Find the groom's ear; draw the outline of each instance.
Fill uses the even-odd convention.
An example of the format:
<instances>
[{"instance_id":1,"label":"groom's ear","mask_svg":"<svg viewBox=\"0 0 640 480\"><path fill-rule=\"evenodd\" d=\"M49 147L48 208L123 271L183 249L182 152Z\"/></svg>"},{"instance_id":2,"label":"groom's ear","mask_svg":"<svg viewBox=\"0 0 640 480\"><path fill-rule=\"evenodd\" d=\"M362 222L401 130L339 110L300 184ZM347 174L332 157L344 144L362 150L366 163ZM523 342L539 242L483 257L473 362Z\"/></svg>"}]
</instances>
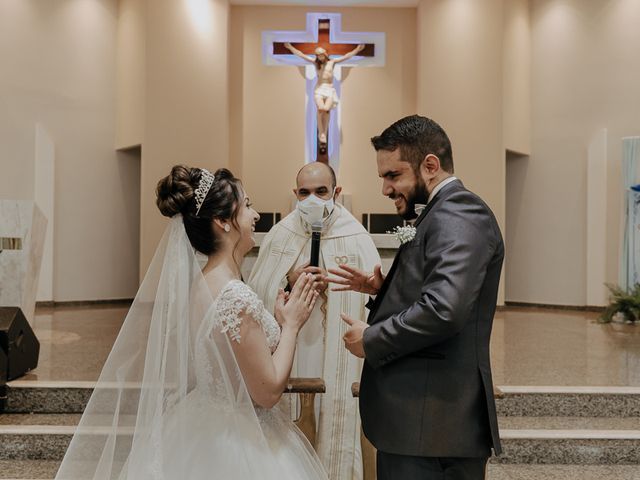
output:
<instances>
[{"instance_id":1,"label":"groom's ear","mask_svg":"<svg viewBox=\"0 0 640 480\"><path fill-rule=\"evenodd\" d=\"M432 154L427 154L423 160L420 166L420 173L423 179L427 183L438 175L441 169L440 160L436 155Z\"/></svg>"}]
</instances>

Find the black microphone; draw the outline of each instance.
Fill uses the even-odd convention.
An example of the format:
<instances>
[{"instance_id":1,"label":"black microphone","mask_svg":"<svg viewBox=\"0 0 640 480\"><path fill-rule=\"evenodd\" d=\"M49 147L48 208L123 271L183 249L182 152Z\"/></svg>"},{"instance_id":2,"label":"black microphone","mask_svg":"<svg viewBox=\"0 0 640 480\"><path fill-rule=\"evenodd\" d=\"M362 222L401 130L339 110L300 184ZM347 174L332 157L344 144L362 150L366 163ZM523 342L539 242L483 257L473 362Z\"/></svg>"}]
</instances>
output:
<instances>
[{"instance_id":1,"label":"black microphone","mask_svg":"<svg viewBox=\"0 0 640 480\"><path fill-rule=\"evenodd\" d=\"M322 227L322 222L314 222L312 225L311 243L310 266L314 267L318 267L319 265L320 243Z\"/></svg>"}]
</instances>

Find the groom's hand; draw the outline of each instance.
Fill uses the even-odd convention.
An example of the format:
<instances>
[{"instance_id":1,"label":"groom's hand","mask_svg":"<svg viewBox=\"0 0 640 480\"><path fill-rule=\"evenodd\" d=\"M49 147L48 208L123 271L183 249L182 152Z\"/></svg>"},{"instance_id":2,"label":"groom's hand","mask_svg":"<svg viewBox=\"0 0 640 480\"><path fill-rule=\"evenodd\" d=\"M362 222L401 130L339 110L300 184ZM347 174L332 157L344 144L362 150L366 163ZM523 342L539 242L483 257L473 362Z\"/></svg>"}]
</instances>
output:
<instances>
[{"instance_id":1,"label":"groom's hand","mask_svg":"<svg viewBox=\"0 0 640 480\"><path fill-rule=\"evenodd\" d=\"M371 295L377 295L384 281L385 277L382 273L382 269L380 265L375 265L373 273L369 273L359 270L348 265L341 264L338 269L330 269L329 272L336 277L328 278L328 283L336 284L341 286L332 288L332 291L353 291Z\"/></svg>"},{"instance_id":2,"label":"groom's hand","mask_svg":"<svg viewBox=\"0 0 640 480\"><path fill-rule=\"evenodd\" d=\"M370 326L367 323L362 321L353 319L345 314L341 314L342 320L346 322L349 327L343 337L346 348L355 356L361 358L365 358L365 354L363 344L363 331Z\"/></svg>"}]
</instances>

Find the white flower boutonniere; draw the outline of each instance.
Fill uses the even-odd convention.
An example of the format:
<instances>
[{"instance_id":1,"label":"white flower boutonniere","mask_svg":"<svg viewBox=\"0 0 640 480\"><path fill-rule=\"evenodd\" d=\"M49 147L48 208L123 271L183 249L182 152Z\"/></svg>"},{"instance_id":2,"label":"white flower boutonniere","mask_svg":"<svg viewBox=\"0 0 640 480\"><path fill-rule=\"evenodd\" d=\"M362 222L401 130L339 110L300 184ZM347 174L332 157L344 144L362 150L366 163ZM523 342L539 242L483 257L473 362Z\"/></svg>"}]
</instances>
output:
<instances>
[{"instance_id":1,"label":"white flower boutonniere","mask_svg":"<svg viewBox=\"0 0 640 480\"><path fill-rule=\"evenodd\" d=\"M396 238L397 238L401 245L411 241L415 238L416 234L416 229L413 225L409 225L401 227L397 225L393 231L386 232L390 234L395 234Z\"/></svg>"}]
</instances>

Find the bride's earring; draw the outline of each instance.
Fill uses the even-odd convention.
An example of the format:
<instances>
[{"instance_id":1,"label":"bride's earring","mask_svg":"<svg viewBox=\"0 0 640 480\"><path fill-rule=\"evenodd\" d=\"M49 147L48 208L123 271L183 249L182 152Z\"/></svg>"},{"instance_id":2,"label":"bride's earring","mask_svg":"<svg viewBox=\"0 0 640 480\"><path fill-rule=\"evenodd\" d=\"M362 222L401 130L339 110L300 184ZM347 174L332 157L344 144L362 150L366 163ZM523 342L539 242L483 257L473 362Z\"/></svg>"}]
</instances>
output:
<instances>
[{"instance_id":1,"label":"bride's earring","mask_svg":"<svg viewBox=\"0 0 640 480\"><path fill-rule=\"evenodd\" d=\"M229 224L225 224L224 226L224 230L225 232L229 233L231 229Z\"/></svg>"}]
</instances>

